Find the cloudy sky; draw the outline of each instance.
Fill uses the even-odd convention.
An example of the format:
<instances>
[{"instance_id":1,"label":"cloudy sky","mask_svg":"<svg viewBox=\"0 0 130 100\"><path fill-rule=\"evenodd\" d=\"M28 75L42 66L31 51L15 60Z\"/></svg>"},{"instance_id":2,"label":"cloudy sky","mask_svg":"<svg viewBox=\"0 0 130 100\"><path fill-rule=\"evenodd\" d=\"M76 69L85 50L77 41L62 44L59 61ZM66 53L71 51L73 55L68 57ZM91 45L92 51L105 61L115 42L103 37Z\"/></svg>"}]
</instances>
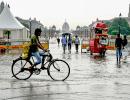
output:
<instances>
[{"instance_id":1,"label":"cloudy sky","mask_svg":"<svg viewBox=\"0 0 130 100\"><path fill-rule=\"evenodd\" d=\"M10 8L14 16L18 16L25 19L29 19L31 17L32 19L36 17L36 19L48 27L54 25L56 25L57 28L61 28L66 18L66 20L69 24L71 29L75 29L76 26L79 25L81 26L88 25L93 21L95 21L97 18L102 20L103 19L111 19L111 18L119 16L119 12L120 14L121 12L123 17L129 16L128 15L130 0L0 0L0 2L3 1L6 3L10 4Z\"/></svg>"}]
</instances>

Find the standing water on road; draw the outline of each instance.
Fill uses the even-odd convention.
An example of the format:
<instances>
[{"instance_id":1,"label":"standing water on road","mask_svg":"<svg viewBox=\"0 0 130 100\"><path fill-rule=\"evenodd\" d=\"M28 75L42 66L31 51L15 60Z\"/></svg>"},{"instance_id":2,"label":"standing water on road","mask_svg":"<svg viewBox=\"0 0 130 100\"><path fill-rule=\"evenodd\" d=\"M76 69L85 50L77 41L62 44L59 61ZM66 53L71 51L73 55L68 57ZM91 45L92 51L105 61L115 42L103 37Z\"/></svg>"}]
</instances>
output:
<instances>
[{"instance_id":1,"label":"standing water on road","mask_svg":"<svg viewBox=\"0 0 130 100\"><path fill-rule=\"evenodd\" d=\"M120 65L116 65L116 59L115 52L113 51L107 51L106 57L102 58L100 56L96 55L91 56L89 53L75 53L74 45L73 47L72 45L72 50L70 55L67 51L65 55L64 53L63 55L62 46L57 46L57 44L50 44L50 50L54 58L59 58L64 60L68 62L71 68L70 75L68 79L62 82L63 81L54 81L48 76L46 71L40 72L42 73L38 76L34 74L30 79L23 81L18 80L12 77L11 69L11 65L14 59L16 59L21 54L6 54L0 55L0 100L81 100L130 100L130 66L129 68L130 63L130 59L129 56L127 60L124 64L122 61Z\"/></svg>"}]
</instances>

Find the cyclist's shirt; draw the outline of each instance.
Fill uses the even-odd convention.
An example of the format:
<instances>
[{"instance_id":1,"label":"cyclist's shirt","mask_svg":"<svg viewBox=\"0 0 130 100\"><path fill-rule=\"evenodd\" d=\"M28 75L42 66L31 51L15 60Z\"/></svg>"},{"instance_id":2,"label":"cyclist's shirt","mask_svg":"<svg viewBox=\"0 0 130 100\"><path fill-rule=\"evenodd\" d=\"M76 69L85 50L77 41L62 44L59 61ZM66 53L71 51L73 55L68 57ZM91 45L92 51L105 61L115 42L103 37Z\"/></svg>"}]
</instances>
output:
<instances>
[{"instance_id":1,"label":"cyclist's shirt","mask_svg":"<svg viewBox=\"0 0 130 100\"><path fill-rule=\"evenodd\" d=\"M37 38L34 34L34 36L32 36L31 41L31 47L30 45L31 52L37 52L38 51L38 47Z\"/></svg>"}]
</instances>

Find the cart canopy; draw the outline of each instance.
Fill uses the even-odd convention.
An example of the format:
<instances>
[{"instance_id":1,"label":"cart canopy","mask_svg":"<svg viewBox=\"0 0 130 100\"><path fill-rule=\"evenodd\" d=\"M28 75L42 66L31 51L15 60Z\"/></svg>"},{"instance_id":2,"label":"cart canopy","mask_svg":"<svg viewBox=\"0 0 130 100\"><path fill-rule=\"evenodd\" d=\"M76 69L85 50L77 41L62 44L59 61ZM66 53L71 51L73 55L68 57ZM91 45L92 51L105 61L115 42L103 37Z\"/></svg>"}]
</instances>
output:
<instances>
[{"instance_id":1,"label":"cart canopy","mask_svg":"<svg viewBox=\"0 0 130 100\"><path fill-rule=\"evenodd\" d=\"M107 29L107 25L105 23L101 22L96 22L93 26L93 28L106 29Z\"/></svg>"}]
</instances>

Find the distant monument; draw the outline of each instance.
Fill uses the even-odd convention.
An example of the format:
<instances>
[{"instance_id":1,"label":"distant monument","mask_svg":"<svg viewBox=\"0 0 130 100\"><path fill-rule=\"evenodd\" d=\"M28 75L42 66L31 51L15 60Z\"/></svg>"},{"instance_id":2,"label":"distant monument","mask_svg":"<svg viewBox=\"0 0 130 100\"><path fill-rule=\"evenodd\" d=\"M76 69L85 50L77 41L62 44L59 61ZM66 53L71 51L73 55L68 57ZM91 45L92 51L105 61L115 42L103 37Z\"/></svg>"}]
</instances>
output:
<instances>
[{"instance_id":1,"label":"distant monument","mask_svg":"<svg viewBox=\"0 0 130 100\"><path fill-rule=\"evenodd\" d=\"M69 33L70 32L70 28L68 23L66 21L66 19L62 27L62 32L65 33Z\"/></svg>"}]
</instances>

